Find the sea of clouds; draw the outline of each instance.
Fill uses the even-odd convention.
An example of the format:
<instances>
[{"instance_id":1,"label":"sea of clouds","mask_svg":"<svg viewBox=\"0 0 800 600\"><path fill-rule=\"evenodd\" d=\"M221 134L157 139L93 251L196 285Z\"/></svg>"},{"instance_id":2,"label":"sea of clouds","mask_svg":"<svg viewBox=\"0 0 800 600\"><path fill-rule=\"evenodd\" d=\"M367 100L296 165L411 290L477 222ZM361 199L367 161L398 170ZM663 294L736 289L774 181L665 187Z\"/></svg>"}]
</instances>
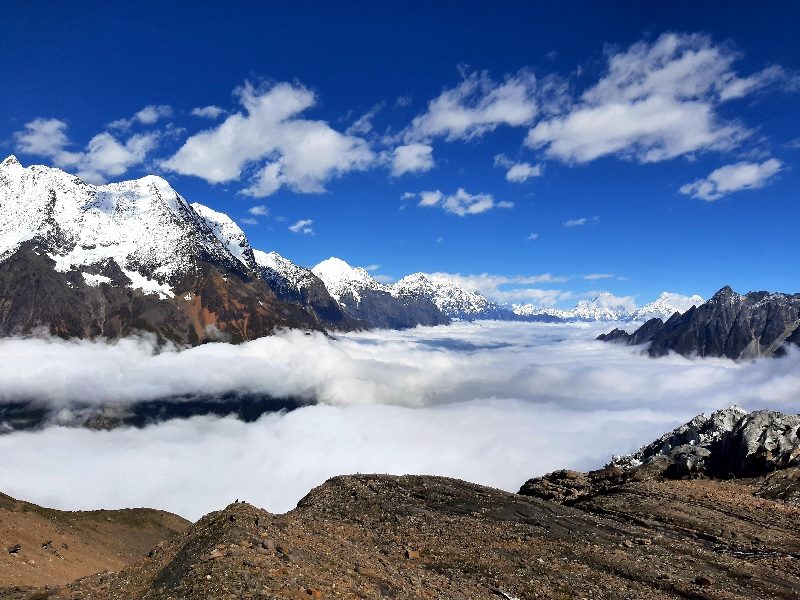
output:
<instances>
[{"instance_id":1,"label":"sea of clouds","mask_svg":"<svg viewBox=\"0 0 800 600\"><path fill-rule=\"evenodd\" d=\"M159 349L148 339L129 339L110 344L37 338L0 340L0 403L33 398L59 409L75 403L131 403L174 396L243 393L307 399L309 405L289 412L268 414L249 424L230 418L201 417L168 421L141 429L129 428L101 431L52 426L40 431L0 435L0 491L57 508L74 509L156 506L194 519L239 498L276 512L290 510L303 495L332 475L362 472L421 473L451 476L514 491L528 478L559 468L589 469L603 465L612 454L631 451L698 413L738 404L750 410L764 407L800 413L800 351L781 358L740 364L725 359L647 358L640 349L593 341L609 325L479 322L404 331L378 331L329 337L290 331L241 345L211 344L187 350Z\"/></svg>"}]
</instances>

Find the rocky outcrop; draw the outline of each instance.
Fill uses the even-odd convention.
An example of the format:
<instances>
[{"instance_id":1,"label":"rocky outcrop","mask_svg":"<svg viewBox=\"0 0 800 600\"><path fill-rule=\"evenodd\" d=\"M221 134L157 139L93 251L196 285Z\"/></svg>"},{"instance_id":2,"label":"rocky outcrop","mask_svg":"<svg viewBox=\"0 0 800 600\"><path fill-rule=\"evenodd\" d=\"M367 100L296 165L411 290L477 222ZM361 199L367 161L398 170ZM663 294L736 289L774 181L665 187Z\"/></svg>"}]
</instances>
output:
<instances>
[{"instance_id":1,"label":"rocky outcrop","mask_svg":"<svg viewBox=\"0 0 800 600\"><path fill-rule=\"evenodd\" d=\"M61 599L123 600L234 598L288 598L441 599L603 598L608 600L694 598L723 599L796 599L800 578L793 556L800 550L797 538L800 509L752 496L745 486L697 480L664 483L632 482L610 494L585 499L569 506L440 477L363 475L334 478L309 493L292 512L277 516L241 502L206 516L173 540L155 547L149 557L118 572L92 576L49 592ZM0 590L3 598L31 598L34 590Z\"/></svg>"},{"instance_id":2,"label":"rocky outcrop","mask_svg":"<svg viewBox=\"0 0 800 600\"><path fill-rule=\"evenodd\" d=\"M650 343L647 352L652 356L663 356L671 351L687 356L714 356L742 359L781 355L785 350L786 344L800 344L800 294L786 294L762 292L752 292L745 295L737 294L727 285L714 295L709 301L682 314L675 314L665 322L655 319L649 321L631 334L618 329L597 338L601 340L637 344Z\"/></svg>"},{"instance_id":3,"label":"rocky outcrop","mask_svg":"<svg viewBox=\"0 0 800 600\"><path fill-rule=\"evenodd\" d=\"M169 295L151 293L131 285L131 278L112 260L63 272L56 270L54 260L34 241L24 243L0 265L0 335L27 335L41 331L67 338L117 338L139 333L151 333L161 340L190 345L211 341L240 342L264 336L281 327L321 328L303 307L281 302L261 280L224 266L200 260L192 271L171 281L173 292Z\"/></svg>"}]
</instances>

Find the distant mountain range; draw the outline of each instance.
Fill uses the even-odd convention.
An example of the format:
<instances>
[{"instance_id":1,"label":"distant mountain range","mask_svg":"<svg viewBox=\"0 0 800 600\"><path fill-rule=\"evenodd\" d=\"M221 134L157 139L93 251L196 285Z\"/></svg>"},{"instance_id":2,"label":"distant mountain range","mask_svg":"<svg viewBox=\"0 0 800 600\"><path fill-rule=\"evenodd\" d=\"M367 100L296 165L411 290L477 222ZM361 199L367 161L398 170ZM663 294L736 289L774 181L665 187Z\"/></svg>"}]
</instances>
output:
<instances>
[{"instance_id":1,"label":"distant mountain range","mask_svg":"<svg viewBox=\"0 0 800 600\"><path fill-rule=\"evenodd\" d=\"M346 331L376 327L393 328L446 324L455 319L492 319L530 321L634 321L657 317L665 319L703 301L701 297L664 293L655 301L638 309L630 302L604 293L569 310L498 304L442 274L411 274L390 285L380 283L365 270L332 257L309 270L276 253L254 249L242 230L229 216L185 199L158 176L100 186L91 185L61 170L38 165L25 168L12 155L0 163L0 335L27 333L42 328L62 337L120 337L139 331L151 331L160 339L190 345L212 340L242 341L263 336L280 327Z\"/></svg>"},{"instance_id":2,"label":"distant mountain range","mask_svg":"<svg viewBox=\"0 0 800 600\"><path fill-rule=\"evenodd\" d=\"M745 359L781 355L788 344L800 345L800 294L789 294L762 292L752 292L745 295L738 294L727 286L720 290L706 303L693 307L681 314L677 313L665 321L660 318L653 318L631 333L618 328L597 338L604 341L621 342L634 345L649 344L647 351L651 356L662 356L672 351L687 356L722 356L734 359Z\"/></svg>"}]
</instances>

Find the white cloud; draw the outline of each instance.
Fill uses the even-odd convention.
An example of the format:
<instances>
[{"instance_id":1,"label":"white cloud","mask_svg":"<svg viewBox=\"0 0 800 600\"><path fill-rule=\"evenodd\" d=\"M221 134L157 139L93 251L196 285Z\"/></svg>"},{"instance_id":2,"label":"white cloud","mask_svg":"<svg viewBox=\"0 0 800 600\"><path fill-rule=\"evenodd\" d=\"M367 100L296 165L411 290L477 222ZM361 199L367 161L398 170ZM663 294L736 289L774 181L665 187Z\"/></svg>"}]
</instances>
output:
<instances>
[{"instance_id":1,"label":"white cloud","mask_svg":"<svg viewBox=\"0 0 800 600\"><path fill-rule=\"evenodd\" d=\"M609 54L607 73L595 86L585 91L578 102L566 113L540 122L528 132L526 145L544 149L548 156L570 162L587 162L606 155L615 155L643 162L655 162L707 150L726 150L734 147L750 133L738 123L724 121L717 113L717 107L722 103L749 93L775 80L777 73L773 67L746 78L737 77L732 65L739 56L728 47L714 45L708 36L669 33L662 35L652 43L638 42L625 51Z\"/></svg>"},{"instance_id":2,"label":"white cloud","mask_svg":"<svg viewBox=\"0 0 800 600\"><path fill-rule=\"evenodd\" d=\"M591 281L594 280L598 280L615 278L617 274L609 273L593 273L589 274L583 275L583 279Z\"/></svg>"},{"instance_id":3,"label":"white cloud","mask_svg":"<svg viewBox=\"0 0 800 600\"><path fill-rule=\"evenodd\" d=\"M269 210L267 206L263 205L252 206L249 210L248 208L248 213L252 215L259 216L269 216Z\"/></svg>"},{"instance_id":4,"label":"white cloud","mask_svg":"<svg viewBox=\"0 0 800 600\"><path fill-rule=\"evenodd\" d=\"M257 219L251 218L242 218L241 220L240 218L240 223L247 225L256 225L259 223Z\"/></svg>"},{"instance_id":5,"label":"white cloud","mask_svg":"<svg viewBox=\"0 0 800 600\"><path fill-rule=\"evenodd\" d=\"M783 164L779 160L772 158L761 163L741 162L721 167L711 172L707 177L682 186L679 190L681 194L688 195L708 201L713 201L733 192L764 187L782 168Z\"/></svg>"},{"instance_id":6,"label":"white cloud","mask_svg":"<svg viewBox=\"0 0 800 600\"><path fill-rule=\"evenodd\" d=\"M742 363L719 359L688 359L673 355L654 361L634 348L593 341L608 325L547 325L508 323L458 323L446 328L420 328L403 332L377 331L332 337L292 331L240 345L210 344L180 352L129 339L113 344L76 341L7 339L0 341L0 401L32 396L62 408L67 401L95 403L133 401L184 394L241 392L319 400L321 405L267 415L251 425L230 419L199 418L166 422L157 426L101 431L51 427L43 431L0 435L0 455L14 459L0 461L0 489L15 496L59 508L84 509L150 505L195 518L239 498L276 512L288 510L311 488L332 475L357 472L426 473L451 476L515 491L527 478L559 468L599 468L612 454L633 450L694 415L737 403L748 409L768 408L800 412L800 352L793 351L785 358ZM41 364L48 364L49 378L40 377Z\"/></svg>"},{"instance_id":7,"label":"white cloud","mask_svg":"<svg viewBox=\"0 0 800 600\"><path fill-rule=\"evenodd\" d=\"M502 154L495 156L494 162L495 166L503 167L507 169L506 178L509 182L522 183L533 177L538 177L542 175L542 169L541 165L535 165L525 162L516 162L512 161Z\"/></svg>"},{"instance_id":8,"label":"white cloud","mask_svg":"<svg viewBox=\"0 0 800 600\"><path fill-rule=\"evenodd\" d=\"M122 176L129 168L143 163L148 153L157 147L159 134L155 132L132 135L126 141L121 141L108 132L99 133L90 140L84 151L77 152L66 149L71 144L67 134L67 124L61 120L40 118L25 124L24 130L14 133L17 151L50 158L55 166L76 172L78 176L90 183L104 183L108 178Z\"/></svg>"},{"instance_id":9,"label":"white cloud","mask_svg":"<svg viewBox=\"0 0 800 600\"><path fill-rule=\"evenodd\" d=\"M475 72L465 76L463 80L457 87L443 91L440 95L429 102L426 113L416 116L403 135L406 142L428 141L435 137L443 137L448 140L468 139L480 136L502 125L517 127L530 124L538 113L536 77L531 72L523 70L499 83L491 80L486 72L479 73Z\"/></svg>"},{"instance_id":10,"label":"white cloud","mask_svg":"<svg viewBox=\"0 0 800 600\"><path fill-rule=\"evenodd\" d=\"M531 241L535 240L539 238L539 233L535 233L535 232L528 235L527 240Z\"/></svg>"},{"instance_id":11,"label":"white cloud","mask_svg":"<svg viewBox=\"0 0 800 600\"><path fill-rule=\"evenodd\" d=\"M118 119L108 124L108 128L126 131L132 126L137 123L144 125L154 125L158 120L172 116L173 110L171 106L167 105L149 105L136 112L130 119Z\"/></svg>"},{"instance_id":12,"label":"white cloud","mask_svg":"<svg viewBox=\"0 0 800 600\"><path fill-rule=\"evenodd\" d=\"M357 119L349 126L345 132L346 135L365 135L369 133L373 130L373 124L372 122L375 117L384 107L384 103L379 103Z\"/></svg>"},{"instance_id":13,"label":"white cloud","mask_svg":"<svg viewBox=\"0 0 800 600\"><path fill-rule=\"evenodd\" d=\"M422 172L428 171L434 167L435 163L432 154L433 148L429 145L418 143L413 143L395 148L392 155L392 175L397 177L405 173Z\"/></svg>"},{"instance_id":14,"label":"white cloud","mask_svg":"<svg viewBox=\"0 0 800 600\"><path fill-rule=\"evenodd\" d=\"M302 119L299 115L316 104L316 98L312 91L300 86L282 82L262 91L248 82L235 91L245 110L228 116L219 126L191 136L174 155L163 163L164 167L182 174L198 176L211 183L222 183L241 179L244 168L257 167L255 178L242 193L257 197L269 196L284 185L299 193L324 193L326 181L348 172L366 169L376 158L365 139L336 132L324 121Z\"/></svg>"},{"instance_id":15,"label":"white cloud","mask_svg":"<svg viewBox=\"0 0 800 600\"><path fill-rule=\"evenodd\" d=\"M580 218L571 219L564 221L563 225L568 228L577 227L585 225L591 220L585 217Z\"/></svg>"},{"instance_id":16,"label":"white cloud","mask_svg":"<svg viewBox=\"0 0 800 600\"><path fill-rule=\"evenodd\" d=\"M191 110L191 115L203 118L214 119L219 117L226 112L220 107L213 105L208 105L210 106L197 107Z\"/></svg>"},{"instance_id":17,"label":"white cloud","mask_svg":"<svg viewBox=\"0 0 800 600\"><path fill-rule=\"evenodd\" d=\"M551 306L563 301L573 298L572 292L562 290L534 288L529 286L545 283L565 283L570 278L549 274L507 276L487 273L478 274L440 273L430 274L435 277L443 277L453 281L463 288L472 291L477 292L498 303L527 302L543 306Z\"/></svg>"},{"instance_id":18,"label":"white cloud","mask_svg":"<svg viewBox=\"0 0 800 600\"><path fill-rule=\"evenodd\" d=\"M380 270L380 266L376 264L371 264L364 267L363 268L367 271L371 271L369 272Z\"/></svg>"},{"instance_id":19,"label":"white cloud","mask_svg":"<svg viewBox=\"0 0 800 600\"><path fill-rule=\"evenodd\" d=\"M294 233L300 233L304 235L313 235L314 231L311 225L313 224L313 220L309 219L302 219L287 228Z\"/></svg>"},{"instance_id":20,"label":"white cloud","mask_svg":"<svg viewBox=\"0 0 800 600\"><path fill-rule=\"evenodd\" d=\"M492 195L483 193L471 194L460 188L453 194L446 196L439 190L431 191L423 191L418 194L420 207L440 207L446 212L460 216L480 214L496 208L512 208L514 203L506 201L496 201Z\"/></svg>"},{"instance_id":21,"label":"white cloud","mask_svg":"<svg viewBox=\"0 0 800 600\"><path fill-rule=\"evenodd\" d=\"M517 163L510 167L506 174L506 179L511 182L520 183L527 181L529 178L541 176L542 172L540 165L532 165L528 163Z\"/></svg>"}]
</instances>

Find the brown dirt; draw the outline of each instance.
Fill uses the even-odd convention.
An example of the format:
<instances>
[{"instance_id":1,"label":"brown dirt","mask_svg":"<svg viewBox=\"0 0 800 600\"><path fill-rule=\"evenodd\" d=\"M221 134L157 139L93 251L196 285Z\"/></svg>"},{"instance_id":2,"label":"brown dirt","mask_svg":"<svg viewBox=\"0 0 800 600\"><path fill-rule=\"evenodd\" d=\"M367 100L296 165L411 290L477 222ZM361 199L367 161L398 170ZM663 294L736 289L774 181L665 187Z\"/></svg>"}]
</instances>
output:
<instances>
[{"instance_id":1,"label":"brown dirt","mask_svg":"<svg viewBox=\"0 0 800 600\"><path fill-rule=\"evenodd\" d=\"M354 476L335 478L311 492L291 513L276 516L241 502L207 516L151 556L119 572L89 577L49 593L51 598L109 600L286 598L507 599L557 598L658 599L664 598L725 599L800 599L799 508L782 502L753 497L753 482L677 481L631 481L582 498L573 507L508 493L455 480L432 477ZM34 598L29 592L6 592L6 598Z\"/></svg>"},{"instance_id":2,"label":"brown dirt","mask_svg":"<svg viewBox=\"0 0 800 600\"><path fill-rule=\"evenodd\" d=\"M171 513L146 509L138 509L66 512L44 508L0 494L0 588L43 586L57 586L94 573L119 569L144 557L159 542L185 530L191 523ZM22 550L11 554L8 549L18 544Z\"/></svg>"}]
</instances>

